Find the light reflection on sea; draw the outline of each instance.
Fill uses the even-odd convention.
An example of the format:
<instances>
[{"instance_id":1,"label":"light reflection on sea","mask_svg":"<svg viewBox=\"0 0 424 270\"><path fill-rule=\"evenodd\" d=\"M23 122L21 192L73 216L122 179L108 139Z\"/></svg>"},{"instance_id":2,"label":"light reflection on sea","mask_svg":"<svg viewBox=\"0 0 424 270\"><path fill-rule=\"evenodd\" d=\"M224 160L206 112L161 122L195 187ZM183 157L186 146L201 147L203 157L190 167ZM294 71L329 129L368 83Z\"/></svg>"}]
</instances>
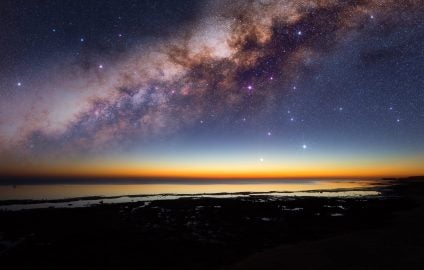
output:
<instances>
[{"instance_id":1,"label":"light reflection on sea","mask_svg":"<svg viewBox=\"0 0 424 270\"><path fill-rule=\"evenodd\" d=\"M7 210L16 210L55 207L60 208L86 207L102 203L120 203L176 199L184 197L209 197L220 198L249 197L268 195L274 197L312 196L327 197L343 197L376 196L381 194L377 191L368 189L379 182L374 180L290 180L266 181L247 181L219 182L219 181L203 183L180 183L176 184L162 183L154 184L150 183L146 184L68 185L24 185L15 187L11 186L0 186L0 200L47 200L70 199L66 201L54 202L18 203L9 205L0 205L0 209ZM103 197L101 198L84 198L85 197Z\"/></svg>"}]
</instances>

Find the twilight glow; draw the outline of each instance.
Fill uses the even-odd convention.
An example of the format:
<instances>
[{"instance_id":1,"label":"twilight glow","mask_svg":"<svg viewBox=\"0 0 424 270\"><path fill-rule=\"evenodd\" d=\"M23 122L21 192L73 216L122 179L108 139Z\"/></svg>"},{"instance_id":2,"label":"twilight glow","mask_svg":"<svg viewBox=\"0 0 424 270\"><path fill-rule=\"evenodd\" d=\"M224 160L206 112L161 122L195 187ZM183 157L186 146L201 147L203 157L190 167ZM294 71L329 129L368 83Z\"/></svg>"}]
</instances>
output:
<instances>
[{"instance_id":1,"label":"twilight glow","mask_svg":"<svg viewBox=\"0 0 424 270\"><path fill-rule=\"evenodd\" d=\"M167 0L153 4L149 2L113 1L107 6L81 1L81 5L50 3L17 3L8 0L1 17L0 62L0 174L7 175L89 176L254 178L305 177L371 177L416 175L424 173L424 24L424 8L421 1L403 0L334 1L330 0L177 1Z\"/></svg>"}]
</instances>

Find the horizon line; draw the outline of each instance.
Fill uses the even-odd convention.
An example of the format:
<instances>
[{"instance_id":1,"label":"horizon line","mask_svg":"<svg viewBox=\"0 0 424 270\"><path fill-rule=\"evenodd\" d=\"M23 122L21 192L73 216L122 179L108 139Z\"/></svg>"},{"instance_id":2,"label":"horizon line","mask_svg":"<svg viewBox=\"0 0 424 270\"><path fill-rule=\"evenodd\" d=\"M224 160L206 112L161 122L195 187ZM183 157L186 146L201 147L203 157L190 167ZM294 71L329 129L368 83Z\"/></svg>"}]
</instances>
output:
<instances>
[{"instance_id":1,"label":"horizon line","mask_svg":"<svg viewBox=\"0 0 424 270\"><path fill-rule=\"evenodd\" d=\"M394 176L372 177L363 177L359 176L351 177L325 177L321 176L317 177L246 177L158 177L112 176L0 176L0 186L11 185L28 185L51 184L156 184L168 184L186 182L201 184L205 184L209 182L217 182L221 181L226 182L239 182L278 181L291 181L330 180L391 180L414 179L424 179L424 176L417 175L413 176Z\"/></svg>"}]
</instances>

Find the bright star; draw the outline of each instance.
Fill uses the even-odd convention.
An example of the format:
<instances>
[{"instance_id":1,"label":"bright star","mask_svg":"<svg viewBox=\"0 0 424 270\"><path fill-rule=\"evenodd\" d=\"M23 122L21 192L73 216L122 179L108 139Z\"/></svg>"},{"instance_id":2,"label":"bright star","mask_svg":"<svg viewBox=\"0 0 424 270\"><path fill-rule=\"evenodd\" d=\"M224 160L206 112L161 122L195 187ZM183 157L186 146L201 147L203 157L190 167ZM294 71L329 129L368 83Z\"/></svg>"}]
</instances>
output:
<instances>
[{"instance_id":1,"label":"bright star","mask_svg":"<svg viewBox=\"0 0 424 270\"><path fill-rule=\"evenodd\" d=\"M302 147L303 149L307 149L307 145L305 144L303 144Z\"/></svg>"},{"instance_id":2,"label":"bright star","mask_svg":"<svg viewBox=\"0 0 424 270\"><path fill-rule=\"evenodd\" d=\"M267 135L270 136L273 134L270 132L268 132Z\"/></svg>"},{"instance_id":3,"label":"bright star","mask_svg":"<svg viewBox=\"0 0 424 270\"><path fill-rule=\"evenodd\" d=\"M22 84L23 83L19 82L18 81L17 86L21 87L19 86L22 86Z\"/></svg>"},{"instance_id":4,"label":"bright star","mask_svg":"<svg viewBox=\"0 0 424 270\"><path fill-rule=\"evenodd\" d=\"M98 67L100 68L98 69L103 69L103 65L100 64Z\"/></svg>"},{"instance_id":5,"label":"bright star","mask_svg":"<svg viewBox=\"0 0 424 270\"><path fill-rule=\"evenodd\" d=\"M259 162L264 162L264 158L261 157L259 160L261 161Z\"/></svg>"}]
</instances>

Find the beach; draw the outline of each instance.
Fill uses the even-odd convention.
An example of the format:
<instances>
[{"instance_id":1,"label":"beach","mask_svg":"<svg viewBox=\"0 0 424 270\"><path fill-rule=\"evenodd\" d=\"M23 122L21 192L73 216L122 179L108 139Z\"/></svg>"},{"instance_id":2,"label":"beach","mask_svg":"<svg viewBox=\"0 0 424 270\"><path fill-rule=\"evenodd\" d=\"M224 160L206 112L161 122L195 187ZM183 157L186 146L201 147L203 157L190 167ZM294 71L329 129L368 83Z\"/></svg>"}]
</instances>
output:
<instances>
[{"instance_id":1,"label":"beach","mask_svg":"<svg viewBox=\"0 0 424 270\"><path fill-rule=\"evenodd\" d=\"M44 269L85 267L89 268L136 267L143 269L356 269L419 269L423 265L424 237L422 232L424 211L424 183L423 179L392 180L389 185L369 187L368 191L378 191L380 195L358 196L277 196L273 194L257 194L253 196L223 197L182 197L170 200L140 201L108 204L103 202L89 207L61 208L48 208L13 211L0 211L0 256L2 263L11 269L40 267Z\"/></svg>"}]
</instances>

